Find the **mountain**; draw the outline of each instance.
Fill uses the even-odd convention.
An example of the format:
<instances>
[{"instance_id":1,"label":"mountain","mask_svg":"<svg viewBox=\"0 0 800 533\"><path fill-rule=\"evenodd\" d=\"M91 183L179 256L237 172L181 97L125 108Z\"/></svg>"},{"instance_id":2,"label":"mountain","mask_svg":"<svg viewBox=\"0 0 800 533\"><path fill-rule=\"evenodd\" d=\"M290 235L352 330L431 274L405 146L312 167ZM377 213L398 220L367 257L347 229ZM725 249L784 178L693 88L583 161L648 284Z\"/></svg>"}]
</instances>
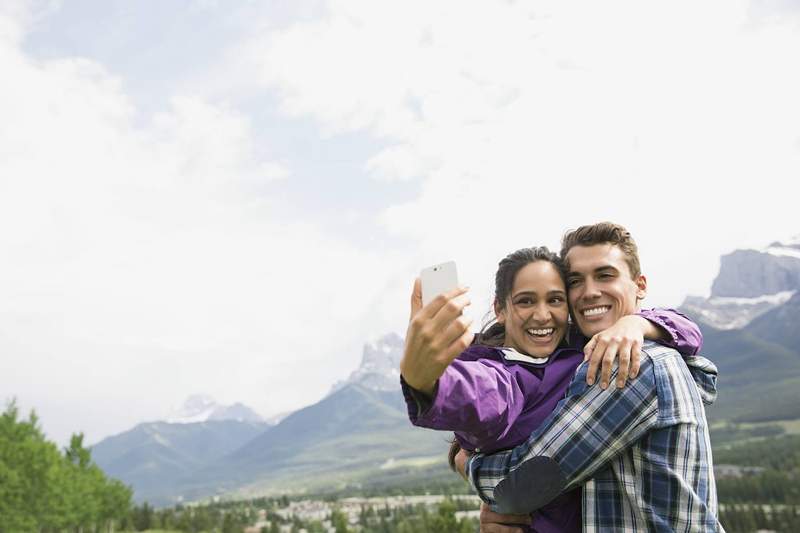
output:
<instances>
[{"instance_id":1,"label":"mountain","mask_svg":"<svg viewBox=\"0 0 800 533\"><path fill-rule=\"evenodd\" d=\"M264 419L250 408L241 403L236 403L229 406L218 404L211 395L197 394L188 397L182 406L173 412L167 417L166 422L176 424L183 424L216 420L236 420L242 422L263 423Z\"/></svg>"},{"instance_id":2,"label":"mountain","mask_svg":"<svg viewBox=\"0 0 800 533\"><path fill-rule=\"evenodd\" d=\"M397 478L408 474L409 469L417 471L416 480L423 479L432 465L443 472L450 433L431 431L413 427L408 421L405 403L399 390L391 391L372 390L359 384L349 384L326 397L318 403L295 412L278 424L219 461L196 473L181 486L181 493L187 500L207 496L212 493L225 493L235 490L242 493L257 493L299 490L329 489L336 486L385 484L392 485Z\"/></svg>"},{"instance_id":3,"label":"mountain","mask_svg":"<svg viewBox=\"0 0 800 533\"><path fill-rule=\"evenodd\" d=\"M800 235L785 243L775 242L762 250L737 250L729 254L722 256L720 270L712 285L710 298L688 297L681 307L702 323L719 330L742 329L758 317L788 302L800 288Z\"/></svg>"},{"instance_id":4,"label":"mountain","mask_svg":"<svg viewBox=\"0 0 800 533\"><path fill-rule=\"evenodd\" d=\"M105 439L92 447L92 456L95 462L109 475L134 487L137 499L160 490L164 486L174 485L175 481L237 449L269 428L266 424L246 421L228 420L215 420L206 422L184 423L151 422L140 424L128 431Z\"/></svg>"},{"instance_id":5,"label":"mountain","mask_svg":"<svg viewBox=\"0 0 800 533\"><path fill-rule=\"evenodd\" d=\"M720 372L719 382L720 392L716 404L708 409L709 418L742 422L753 422L800 418L800 404L795 400L800 386L800 330L797 326L800 309L800 239L796 238L785 243L776 242L761 250L738 250L722 257L720 271L713 283L710 298L688 297L680 308L700 323L704 334L703 354L716 362Z\"/></svg>"},{"instance_id":6,"label":"mountain","mask_svg":"<svg viewBox=\"0 0 800 533\"><path fill-rule=\"evenodd\" d=\"M222 408L206 395L193 396L165 422L141 424L127 432L104 440L93 448L94 460L108 473L134 486L136 500L164 505L235 492L245 494L317 489L322 490L345 486L397 486L406 483L423 484L429 477L451 479L452 473L447 472L446 457L450 433L414 428L408 420L405 403L400 390L398 369L403 347L403 339L394 333L364 345L360 366L344 381L336 384L331 392L317 403L289 414L273 426L244 420L213 420L219 413L236 414L236 409Z\"/></svg>"},{"instance_id":7,"label":"mountain","mask_svg":"<svg viewBox=\"0 0 800 533\"><path fill-rule=\"evenodd\" d=\"M390 333L375 341L365 344L360 365L346 380L338 382L332 386L331 394L349 385L357 384L367 389L379 391L398 391L400 378L399 367L403 352L404 342L402 338L395 333Z\"/></svg>"}]
</instances>

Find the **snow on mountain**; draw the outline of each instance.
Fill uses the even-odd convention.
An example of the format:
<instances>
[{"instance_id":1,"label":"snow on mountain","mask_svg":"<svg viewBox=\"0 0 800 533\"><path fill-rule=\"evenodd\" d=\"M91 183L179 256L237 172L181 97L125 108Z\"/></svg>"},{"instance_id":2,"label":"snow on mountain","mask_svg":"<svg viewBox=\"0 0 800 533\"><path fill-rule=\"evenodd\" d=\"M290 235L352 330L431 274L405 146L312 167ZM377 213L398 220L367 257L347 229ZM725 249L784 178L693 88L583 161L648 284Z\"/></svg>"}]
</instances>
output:
<instances>
[{"instance_id":1,"label":"snow on mountain","mask_svg":"<svg viewBox=\"0 0 800 533\"><path fill-rule=\"evenodd\" d=\"M740 329L744 327L757 317L789 301L796 291L782 291L775 294L749 298L733 297L716 297L706 298L691 296L687 297L682 306L683 309L696 316L703 322L719 330Z\"/></svg>"},{"instance_id":2,"label":"snow on mountain","mask_svg":"<svg viewBox=\"0 0 800 533\"><path fill-rule=\"evenodd\" d=\"M214 420L233 420L243 422L264 422L263 418L250 408L241 403L236 403L229 406L218 404L213 397L203 394L197 394L188 397L182 406L172 412L165 420L168 423L186 424Z\"/></svg>"},{"instance_id":3,"label":"snow on mountain","mask_svg":"<svg viewBox=\"0 0 800 533\"><path fill-rule=\"evenodd\" d=\"M700 321L717 329L739 329L744 327L757 317L788 302L800 287L800 234L787 240L775 242L760 250L737 250L721 257L720 271L713 283L710 298L691 296L687 297L681 308L697 317Z\"/></svg>"},{"instance_id":4,"label":"snow on mountain","mask_svg":"<svg viewBox=\"0 0 800 533\"><path fill-rule=\"evenodd\" d=\"M771 255L783 257L790 257L800 259L800 233L785 242L775 242L766 248L765 252Z\"/></svg>"},{"instance_id":5,"label":"snow on mountain","mask_svg":"<svg viewBox=\"0 0 800 533\"><path fill-rule=\"evenodd\" d=\"M365 344L360 366L345 380L334 384L329 395L349 384L358 384L372 390L394 391L399 389L400 378L399 367L402 356L404 341L400 336L394 333L390 333L374 341Z\"/></svg>"}]
</instances>

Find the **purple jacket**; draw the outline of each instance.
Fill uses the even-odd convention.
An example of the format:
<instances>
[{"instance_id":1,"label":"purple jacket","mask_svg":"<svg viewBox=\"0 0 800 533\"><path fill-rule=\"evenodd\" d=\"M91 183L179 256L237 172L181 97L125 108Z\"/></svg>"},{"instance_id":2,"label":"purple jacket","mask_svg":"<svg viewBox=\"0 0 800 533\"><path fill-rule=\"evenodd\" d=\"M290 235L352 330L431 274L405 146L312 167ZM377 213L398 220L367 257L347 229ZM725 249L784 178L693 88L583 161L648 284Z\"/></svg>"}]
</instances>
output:
<instances>
[{"instance_id":1,"label":"purple jacket","mask_svg":"<svg viewBox=\"0 0 800 533\"><path fill-rule=\"evenodd\" d=\"M572 344L560 346L550 357L542 360L519 353L512 349L472 345L454 360L439 379L432 400L413 390L401 379L410 419L414 425L439 430L452 430L463 449L488 453L513 447L525 441L530 435L550 414L565 394L578 366L583 360L582 349L587 339L571 331ZM685 355L696 355L702 344L702 336L697 325L678 311L670 309L642 310L639 315L662 327L671 337L665 344ZM581 492L577 489L561 496L534 514L533 532L578 532L581 526Z\"/></svg>"}]
</instances>

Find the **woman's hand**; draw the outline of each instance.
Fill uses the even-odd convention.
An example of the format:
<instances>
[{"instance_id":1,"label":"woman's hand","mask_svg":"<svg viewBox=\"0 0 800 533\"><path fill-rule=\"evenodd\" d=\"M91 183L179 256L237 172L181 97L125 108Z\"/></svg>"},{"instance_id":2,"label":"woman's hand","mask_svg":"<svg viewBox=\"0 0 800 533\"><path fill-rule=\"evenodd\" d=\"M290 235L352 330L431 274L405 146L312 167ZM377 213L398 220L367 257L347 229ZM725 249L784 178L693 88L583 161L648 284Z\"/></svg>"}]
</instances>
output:
<instances>
[{"instance_id":1,"label":"woman's hand","mask_svg":"<svg viewBox=\"0 0 800 533\"><path fill-rule=\"evenodd\" d=\"M650 321L638 315L629 315L621 318L611 327L593 336L584 348L585 360L590 362L587 372L587 384L592 385L595 381L598 368L602 363L600 382L601 388L606 389L609 383L612 368L615 358L619 359L616 385L620 388L624 387L628 377L635 378L639 371L641 352L641 347L645 338L660 339L663 333Z\"/></svg>"},{"instance_id":2,"label":"woman's hand","mask_svg":"<svg viewBox=\"0 0 800 533\"><path fill-rule=\"evenodd\" d=\"M481 506L480 517L480 533L522 533L523 529L519 526L527 526L531 524L533 519L528 515L509 515L496 513L491 510L488 504L483 502Z\"/></svg>"},{"instance_id":3,"label":"woman's hand","mask_svg":"<svg viewBox=\"0 0 800 533\"><path fill-rule=\"evenodd\" d=\"M472 320L463 315L463 309L470 303L466 293L468 289L463 287L438 296L426 306L422 307L421 283L418 277L415 282L411 298L411 315L405 342L404 354L400 364L401 373L407 384L413 388L430 396L434 393L437 380L452 361L471 344L474 334L469 330Z\"/></svg>"}]
</instances>

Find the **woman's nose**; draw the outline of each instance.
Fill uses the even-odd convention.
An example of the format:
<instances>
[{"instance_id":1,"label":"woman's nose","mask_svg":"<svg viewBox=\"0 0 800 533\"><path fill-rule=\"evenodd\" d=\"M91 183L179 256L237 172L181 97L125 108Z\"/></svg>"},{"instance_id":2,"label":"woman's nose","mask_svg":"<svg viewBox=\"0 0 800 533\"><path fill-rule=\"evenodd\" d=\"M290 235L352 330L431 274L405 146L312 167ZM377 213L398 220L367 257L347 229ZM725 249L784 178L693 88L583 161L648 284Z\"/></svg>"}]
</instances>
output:
<instances>
[{"instance_id":1,"label":"woman's nose","mask_svg":"<svg viewBox=\"0 0 800 533\"><path fill-rule=\"evenodd\" d=\"M549 321L551 317L551 314L547 306L543 305L538 305L534 310L533 319L537 322L545 323Z\"/></svg>"}]
</instances>

